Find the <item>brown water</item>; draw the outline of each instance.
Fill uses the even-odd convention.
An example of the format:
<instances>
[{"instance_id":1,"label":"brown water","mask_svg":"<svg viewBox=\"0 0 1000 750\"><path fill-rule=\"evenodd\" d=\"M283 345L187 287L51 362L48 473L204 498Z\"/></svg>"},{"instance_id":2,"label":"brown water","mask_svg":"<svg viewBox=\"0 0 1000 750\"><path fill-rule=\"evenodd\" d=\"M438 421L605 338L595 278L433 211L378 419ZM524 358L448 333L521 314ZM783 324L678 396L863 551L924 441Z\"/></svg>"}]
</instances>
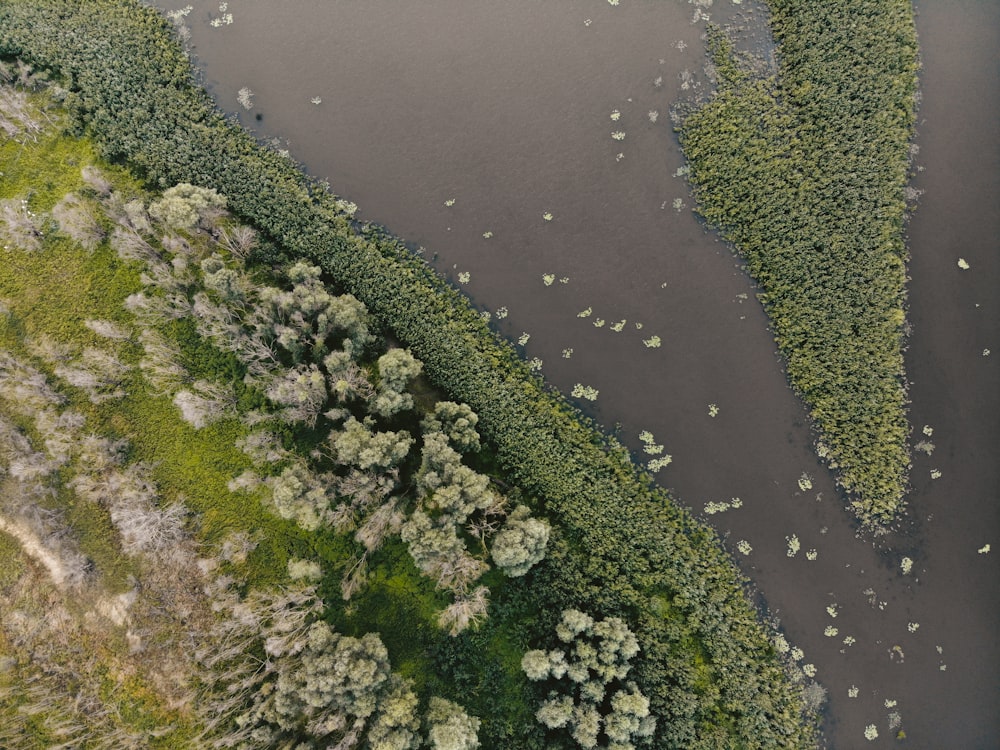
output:
<instances>
[{"instance_id":1,"label":"brown water","mask_svg":"<svg viewBox=\"0 0 1000 750\"><path fill-rule=\"evenodd\" d=\"M912 509L901 533L877 545L858 537L826 471L813 454L804 409L788 388L754 290L728 249L694 219L685 182L673 175L683 164L668 114L671 103L702 88L703 21L693 22L695 7L681 0L624 0L618 8L597 0L413 0L301 0L283 3L229 2L232 25L209 26L221 13L216 3L197 2L187 21L206 83L221 104L264 137L278 137L309 170L362 207L358 217L380 223L423 250L447 276L463 287L511 339L530 332L525 355L542 359L545 377L568 392L577 382L600 390L597 402L581 404L637 451L639 431L650 430L674 460L657 476L699 513L707 503L740 498L743 506L710 516L792 641L831 693L825 731L830 748L885 747L896 744L887 715L898 710L910 748L986 748L998 746L998 555L998 321L998 77L1000 5L990 0L919 4L925 71L916 186L927 191L912 225L911 316L915 330L909 354L915 430L932 425L935 454L914 458ZM720 0L708 11L717 22L753 18L755 12ZM253 90L253 110L243 112L235 97L244 85ZM786 537L795 534L802 550L789 558ZM915 560L910 576L899 573L903 554ZM864 742L867 724L877 725L879 740ZM803 471L812 476L812 489L799 489ZM751 544L749 556L735 551L740 539ZM655 334L659 349L642 344Z\"/></svg>"}]
</instances>

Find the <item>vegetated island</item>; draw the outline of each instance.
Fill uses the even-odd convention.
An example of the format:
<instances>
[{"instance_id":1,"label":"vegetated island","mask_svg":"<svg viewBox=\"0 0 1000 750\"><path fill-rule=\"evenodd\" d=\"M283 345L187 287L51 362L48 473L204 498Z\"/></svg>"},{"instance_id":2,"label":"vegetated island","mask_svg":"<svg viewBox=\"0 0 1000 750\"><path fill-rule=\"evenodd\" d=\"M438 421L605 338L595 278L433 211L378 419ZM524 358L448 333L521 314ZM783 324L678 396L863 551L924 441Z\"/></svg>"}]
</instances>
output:
<instances>
[{"instance_id":1,"label":"vegetated island","mask_svg":"<svg viewBox=\"0 0 1000 750\"><path fill-rule=\"evenodd\" d=\"M463 748L682 747L814 747L813 716L824 692L786 655L788 643L760 622L715 532L694 520L631 463L625 448L604 436L530 373L513 348L490 331L467 301L396 240L351 222L350 208L222 116L193 80L191 67L165 19L136 1L31 0L0 5L0 54L25 85L39 74L12 61L21 58L52 78L46 94L3 93L3 240L0 400L4 438L3 570L1 738L15 748L74 742L82 746Z\"/></svg>"},{"instance_id":2,"label":"vegetated island","mask_svg":"<svg viewBox=\"0 0 1000 750\"><path fill-rule=\"evenodd\" d=\"M909 466L906 380L904 374L906 251L903 234L907 207L905 200L916 99L918 59L913 10L909 0L768 0L770 23L777 46L778 72L769 75L736 53L724 33L714 28L709 37L719 84L712 98L684 114L680 135L700 213L735 245L757 283L792 385L806 403L818 432L817 453L829 463L863 525L876 532L889 528L905 500Z\"/></svg>"}]
</instances>

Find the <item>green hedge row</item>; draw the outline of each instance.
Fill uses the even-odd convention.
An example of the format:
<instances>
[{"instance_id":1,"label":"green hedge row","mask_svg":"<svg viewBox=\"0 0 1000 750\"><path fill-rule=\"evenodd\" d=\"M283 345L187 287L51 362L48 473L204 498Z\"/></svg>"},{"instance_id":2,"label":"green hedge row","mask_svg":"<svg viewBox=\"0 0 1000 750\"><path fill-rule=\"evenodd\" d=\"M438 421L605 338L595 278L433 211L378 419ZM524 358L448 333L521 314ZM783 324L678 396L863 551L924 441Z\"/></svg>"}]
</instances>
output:
<instances>
[{"instance_id":1,"label":"green hedge row","mask_svg":"<svg viewBox=\"0 0 1000 750\"><path fill-rule=\"evenodd\" d=\"M769 0L772 27L779 51L779 75L767 79L754 76L733 61L726 39L717 31L713 40L721 81L714 97L683 120L681 136L700 213L734 243L758 285L793 386L807 403L819 432L818 451L834 469L862 523L874 529L890 525L905 499L909 462L906 385L904 371L906 251L903 236L910 138L913 132L917 62L917 49L911 2L904 0Z\"/></svg>"},{"instance_id":2,"label":"green hedge row","mask_svg":"<svg viewBox=\"0 0 1000 750\"><path fill-rule=\"evenodd\" d=\"M216 112L206 94L193 84L188 61L173 39L167 22L133 0L12 0L0 6L0 55L18 55L57 72L70 92L66 100L111 158L122 159L161 187L184 181L214 188L228 197L229 208L266 232L287 254L317 262L337 284L354 294L425 363L425 372L453 398L467 402L480 415L480 428L513 481L538 498L559 532L537 578L533 597L557 612L570 605L601 615L624 615L638 634L643 651L634 671L658 718L656 747L808 747L815 744L815 729L803 718L800 691L788 678L742 589L744 583L713 532L679 509L630 463L626 452L579 419L565 400L546 391L508 344L490 332L467 301L399 243L378 233L356 232L327 195L284 158L257 145L249 135Z\"/></svg>"}]
</instances>

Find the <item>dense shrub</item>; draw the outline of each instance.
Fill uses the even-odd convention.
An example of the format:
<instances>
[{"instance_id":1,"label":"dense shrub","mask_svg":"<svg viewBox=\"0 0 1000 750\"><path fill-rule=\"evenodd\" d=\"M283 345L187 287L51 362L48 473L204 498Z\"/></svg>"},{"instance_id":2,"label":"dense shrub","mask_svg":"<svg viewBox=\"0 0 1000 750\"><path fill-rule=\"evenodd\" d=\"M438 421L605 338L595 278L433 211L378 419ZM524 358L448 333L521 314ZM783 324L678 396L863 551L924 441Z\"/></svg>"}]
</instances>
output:
<instances>
[{"instance_id":1,"label":"dense shrub","mask_svg":"<svg viewBox=\"0 0 1000 750\"><path fill-rule=\"evenodd\" d=\"M713 98L685 116L680 132L700 213L734 243L758 285L793 386L808 405L819 434L818 453L833 468L859 519L874 530L891 524L905 497L909 460L904 363L906 253L903 236L909 141L913 131L917 60L912 6L908 0L770 0L772 29L779 45L780 69L776 76L760 77L733 61L727 40L716 30L713 40L719 87Z\"/></svg>"}]
</instances>

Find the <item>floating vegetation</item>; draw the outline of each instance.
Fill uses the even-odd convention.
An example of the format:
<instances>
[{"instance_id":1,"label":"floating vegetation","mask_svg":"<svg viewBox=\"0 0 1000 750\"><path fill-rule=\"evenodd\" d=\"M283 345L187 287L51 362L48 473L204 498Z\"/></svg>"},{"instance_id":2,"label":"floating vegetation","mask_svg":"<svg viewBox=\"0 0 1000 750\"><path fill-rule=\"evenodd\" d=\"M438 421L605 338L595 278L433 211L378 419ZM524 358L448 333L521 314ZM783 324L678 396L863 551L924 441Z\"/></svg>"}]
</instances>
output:
<instances>
[{"instance_id":1,"label":"floating vegetation","mask_svg":"<svg viewBox=\"0 0 1000 750\"><path fill-rule=\"evenodd\" d=\"M936 480L942 476L942 471L936 468L930 471L930 478Z\"/></svg>"},{"instance_id":2,"label":"floating vegetation","mask_svg":"<svg viewBox=\"0 0 1000 750\"><path fill-rule=\"evenodd\" d=\"M567 277L563 277L559 278L559 283L564 284L568 284L570 279L568 276Z\"/></svg>"},{"instance_id":3,"label":"floating vegetation","mask_svg":"<svg viewBox=\"0 0 1000 750\"><path fill-rule=\"evenodd\" d=\"M959 258L957 262L958 267L963 270L967 270L971 267L969 263L963 258Z\"/></svg>"},{"instance_id":4,"label":"floating vegetation","mask_svg":"<svg viewBox=\"0 0 1000 750\"><path fill-rule=\"evenodd\" d=\"M573 353L573 348L567 348L562 350L562 357L565 359L570 359Z\"/></svg>"},{"instance_id":5,"label":"floating vegetation","mask_svg":"<svg viewBox=\"0 0 1000 750\"><path fill-rule=\"evenodd\" d=\"M554 274L543 274L542 279L545 286L551 286L555 282L556 278Z\"/></svg>"},{"instance_id":6,"label":"floating vegetation","mask_svg":"<svg viewBox=\"0 0 1000 750\"><path fill-rule=\"evenodd\" d=\"M878 738L879 734L876 725L870 724L865 727L864 734L865 740L872 741Z\"/></svg>"},{"instance_id":7,"label":"floating vegetation","mask_svg":"<svg viewBox=\"0 0 1000 750\"><path fill-rule=\"evenodd\" d=\"M245 86L240 88L237 94L237 102L246 110L250 110L253 106L253 100L254 92L248 87Z\"/></svg>"},{"instance_id":8,"label":"floating vegetation","mask_svg":"<svg viewBox=\"0 0 1000 750\"><path fill-rule=\"evenodd\" d=\"M615 156L616 162L619 162L624 159L624 152L620 152Z\"/></svg>"},{"instance_id":9,"label":"floating vegetation","mask_svg":"<svg viewBox=\"0 0 1000 750\"><path fill-rule=\"evenodd\" d=\"M802 666L802 671L807 677L814 678L817 672L817 669L813 663L809 663Z\"/></svg>"},{"instance_id":10,"label":"floating vegetation","mask_svg":"<svg viewBox=\"0 0 1000 750\"><path fill-rule=\"evenodd\" d=\"M676 169L673 175L675 177L686 177L690 172L690 165L686 164Z\"/></svg>"},{"instance_id":11,"label":"floating vegetation","mask_svg":"<svg viewBox=\"0 0 1000 750\"><path fill-rule=\"evenodd\" d=\"M647 114L648 118L651 123L656 123L658 119L659 115L658 111L654 110L650 110Z\"/></svg>"},{"instance_id":12,"label":"floating vegetation","mask_svg":"<svg viewBox=\"0 0 1000 750\"><path fill-rule=\"evenodd\" d=\"M493 232L491 231L485 231L481 236L485 239L489 239L493 237Z\"/></svg>"},{"instance_id":13,"label":"floating vegetation","mask_svg":"<svg viewBox=\"0 0 1000 750\"><path fill-rule=\"evenodd\" d=\"M453 206L457 203L455 198L449 198L444 201L444 206L449 207Z\"/></svg>"},{"instance_id":14,"label":"floating vegetation","mask_svg":"<svg viewBox=\"0 0 1000 750\"><path fill-rule=\"evenodd\" d=\"M839 631L835 626L827 625L824 630L824 636L829 637L835 637L839 635Z\"/></svg>"},{"instance_id":15,"label":"floating vegetation","mask_svg":"<svg viewBox=\"0 0 1000 750\"><path fill-rule=\"evenodd\" d=\"M533 357L528 363L528 367L531 372L539 372L542 368L543 364L543 360L537 357Z\"/></svg>"},{"instance_id":16,"label":"floating vegetation","mask_svg":"<svg viewBox=\"0 0 1000 750\"><path fill-rule=\"evenodd\" d=\"M988 543L976 551L980 554L988 554L991 550L991 545Z\"/></svg>"},{"instance_id":17,"label":"floating vegetation","mask_svg":"<svg viewBox=\"0 0 1000 750\"><path fill-rule=\"evenodd\" d=\"M620 120L621 114L619 110L616 109L611 112L610 117L611 120L616 122Z\"/></svg>"},{"instance_id":18,"label":"floating vegetation","mask_svg":"<svg viewBox=\"0 0 1000 750\"><path fill-rule=\"evenodd\" d=\"M826 606L826 611L831 618L836 618L838 614L838 605L834 604Z\"/></svg>"},{"instance_id":19,"label":"floating vegetation","mask_svg":"<svg viewBox=\"0 0 1000 750\"><path fill-rule=\"evenodd\" d=\"M848 690L848 698L857 698L859 693L859 688L853 684Z\"/></svg>"},{"instance_id":20,"label":"floating vegetation","mask_svg":"<svg viewBox=\"0 0 1000 750\"><path fill-rule=\"evenodd\" d=\"M929 437L933 435L934 429L929 425L923 425L922 432L924 435Z\"/></svg>"},{"instance_id":21,"label":"floating vegetation","mask_svg":"<svg viewBox=\"0 0 1000 750\"><path fill-rule=\"evenodd\" d=\"M736 546L739 552L746 556L750 554L753 549L750 543L745 540L741 539Z\"/></svg>"},{"instance_id":22,"label":"floating vegetation","mask_svg":"<svg viewBox=\"0 0 1000 750\"><path fill-rule=\"evenodd\" d=\"M643 451L650 455L659 455L664 449L663 445L656 444L654 435L650 432L645 430L639 434L639 439L644 443Z\"/></svg>"},{"instance_id":23,"label":"floating vegetation","mask_svg":"<svg viewBox=\"0 0 1000 750\"><path fill-rule=\"evenodd\" d=\"M812 477L805 472L803 472L798 480L798 486L800 490L804 492L813 489Z\"/></svg>"},{"instance_id":24,"label":"floating vegetation","mask_svg":"<svg viewBox=\"0 0 1000 750\"><path fill-rule=\"evenodd\" d=\"M608 0L609 5L614 6L618 6L620 1L621 0Z\"/></svg>"},{"instance_id":25,"label":"floating vegetation","mask_svg":"<svg viewBox=\"0 0 1000 750\"><path fill-rule=\"evenodd\" d=\"M907 630L911 633L915 633L920 627L919 623L913 622L909 622L907 626Z\"/></svg>"},{"instance_id":26,"label":"floating vegetation","mask_svg":"<svg viewBox=\"0 0 1000 750\"><path fill-rule=\"evenodd\" d=\"M718 415L720 410L716 403L710 403L708 406L708 413L710 417L714 418Z\"/></svg>"},{"instance_id":27,"label":"floating vegetation","mask_svg":"<svg viewBox=\"0 0 1000 750\"><path fill-rule=\"evenodd\" d=\"M925 440L921 440L914 445L914 450L917 451L922 452L929 456L931 456L936 446L932 442Z\"/></svg>"},{"instance_id":28,"label":"floating vegetation","mask_svg":"<svg viewBox=\"0 0 1000 750\"><path fill-rule=\"evenodd\" d=\"M653 83L656 88L658 88L662 87L663 83L663 76L661 75L654 79ZM683 49L681 48L679 47L679 49ZM683 42L680 43L683 44Z\"/></svg>"},{"instance_id":29,"label":"floating vegetation","mask_svg":"<svg viewBox=\"0 0 1000 750\"><path fill-rule=\"evenodd\" d=\"M815 561L818 557L818 551L815 549L809 549L805 554L807 560L811 561Z\"/></svg>"},{"instance_id":30,"label":"floating vegetation","mask_svg":"<svg viewBox=\"0 0 1000 750\"><path fill-rule=\"evenodd\" d=\"M984 348L982 352L982 357L986 357L990 356L991 352L992 351L988 348Z\"/></svg>"},{"instance_id":31,"label":"floating vegetation","mask_svg":"<svg viewBox=\"0 0 1000 750\"><path fill-rule=\"evenodd\" d=\"M643 344L648 348L657 348L661 347L662 342L659 336L654 335L647 339L643 339Z\"/></svg>"},{"instance_id":32,"label":"floating vegetation","mask_svg":"<svg viewBox=\"0 0 1000 750\"><path fill-rule=\"evenodd\" d=\"M465 284L469 283L471 277L471 273L467 271L461 271L457 277L460 283Z\"/></svg>"},{"instance_id":33,"label":"floating vegetation","mask_svg":"<svg viewBox=\"0 0 1000 750\"><path fill-rule=\"evenodd\" d=\"M581 398L588 400L595 401L598 397L599 391L590 386L585 386L577 382L574 386L571 392L572 397Z\"/></svg>"},{"instance_id":34,"label":"floating vegetation","mask_svg":"<svg viewBox=\"0 0 1000 750\"><path fill-rule=\"evenodd\" d=\"M623 141L626 135L624 131L613 131L611 134L611 138L617 141Z\"/></svg>"},{"instance_id":35,"label":"floating vegetation","mask_svg":"<svg viewBox=\"0 0 1000 750\"><path fill-rule=\"evenodd\" d=\"M313 105L319 105L323 102L322 101L321 97L317 96L313 97L310 101Z\"/></svg>"},{"instance_id":36,"label":"floating vegetation","mask_svg":"<svg viewBox=\"0 0 1000 750\"><path fill-rule=\"evenodd\" d=\"M655 473L672 463L672 455L666 454L658 458L652 460L647 463L647 469L652 472Z\"/></svg>"},{"instance_id":37,"label":"floating vegetation","mask_svg":"<svg viewBox=\"0 0 1000 750\"><path fill-rule=\"evenodd\" d=\"M639 322L635 322L634 325L636 330L640 330L643 328L643 324Z\"/></svg>"},{"instance_id":38,"label":"floating vegetation","mask_svg":"<svg viewBox=\"0 0 1000 750\"><path fill-rule=\"evenodd\" d=\"M842 641L843 645L848 646L852 646L857 640L852 636L849 635L844 637Z\"/></svg>"},{"instance_id":39,"label":"floating vegetation","mask_svg":"<svg viewBox=\"0 0 1000 750\"><path fill-rule=\"evenodd\" d=\"M495 315L498 320L504 319L508 317L509 311L506 306L502 306L496 309Z\"/></svg>"},{"instance_id":40,"label":"floating vegetation","mask_svg":"<svg viewBox=\"0 0 1000 750\"><path fill-rule=\"evenodd\" d=\"M485 322L488 323L491 321L492 317L491 313L487 310L483 310L483 311L479 313L479 317Z\"/></svg>"},{"instance_id":41,"label":"floating vegetation","mask_svg":"<svg viewBox=\"0 0 1000 750\"><path fill-rule=\"evenodd\" d=\"M903 575L908 575L911 573L913 565L913 560L908 557L903 557L900 562L900 569Z\"/></svg>"},{"instance_id":42,"label":"floating vegetation","mask_svg":"<svg viewBox=\"0 0 1000 750\"><path fill-rule=\"evenodd\" d=\"M223 14L219 17L212 19L209 25L215 28L218 28L224 25L231 25L234 19L232 14L227 12L228 8L228 2L222 2L219 6L219 12Z\"/></svg>"},{"instance_id":43,"label":"floating vegetation","mask_svg":"<svg viewBox=\"0 0 1000 750\"><path fill-rule=\"evenodd\" d=\"M597 317L593 322L594 326L599 328L604 326L606 321L602 318Z\"/></svg>"},{"instance_id":44,"label":"floating vegetation","mask_svg":"<svg viewBox=\"0 0 1000 750\"><path fill-rule=\"evenodd\" d=\"M787 548L786 555L789 557L795 557L800 549L800 542L797 535L793 534L789 536L786 536Z\"/></svg>"},{"instance_id":45,"label":"floating vegetation","mask_svg":"<svg viewBox=\"0 0 1000 750\"><path fill-rule=\"evenodd\" d=\"M719 513L732 509L738 509L743 506L740 497L733 497L729 502L717 502L711 501L705 505L704 512L709 515L713 515Z\"/></svg>"},{"instance_id":46,"label":"floating vegetation","mask_svg":"<svg viewBox=\"0 0 1000 750\"><path fill-rule=\"evenodd\" d=\"M554 217L552 213L547 211L542 214L542 216L543 220L547 221L551 221Z\"/></svg>"},{"instance_id":47,"label":"floating vegetation","mask_svg":"<svg viewBox=\"0 0 1000 750\"><path fill-rule=\"evenodd\" d=\"M530 334L526 332L522 332L520 336L518 337L517 341L519 345L524 346L527 344L530 339Z\"/></svg>"},{"instance_id":48,"label":"floating vegetation","mask_svg":"<svg viewBox=\"0 0 1000 750\"><path fill-rule=\"evenodd\" d=\"M592 313L592 307L589 307L584 310L576 314L578 318L584 318L589 317Z\"/></svg>"},{"instance_id":49,"label":"floating vegetation","mask_svg":"<svg viewBox=\"0 0 1000 750\"><path fill-rule=\"evenodd\" d=\"M675 210L679 212L683 210L686 207L683 199L678 197L673 200L672 205Z\"/></svg>"}]
</instances>

